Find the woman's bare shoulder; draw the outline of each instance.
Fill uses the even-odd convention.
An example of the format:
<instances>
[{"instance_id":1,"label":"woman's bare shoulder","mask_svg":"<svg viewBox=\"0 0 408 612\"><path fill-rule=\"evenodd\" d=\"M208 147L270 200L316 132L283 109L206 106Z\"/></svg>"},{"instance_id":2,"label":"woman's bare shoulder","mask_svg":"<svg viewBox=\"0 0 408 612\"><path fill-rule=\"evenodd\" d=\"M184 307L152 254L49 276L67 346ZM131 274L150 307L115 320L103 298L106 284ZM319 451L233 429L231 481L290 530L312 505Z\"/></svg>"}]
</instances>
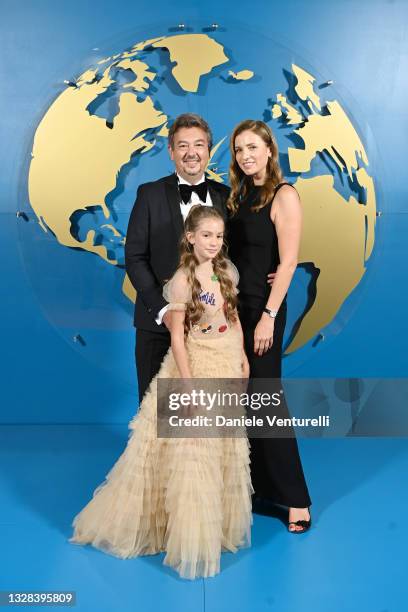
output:
<instances>
[{"instance_id":1,"label":"woman's bare shoulder","mask_svg":"<svg viewBox=\"0 0 408 612\"><path fill-rule=\"evenodd\" d=\"M285 184L280 187L275 196L272 205L270 213L271 219L275 224L276 217L278 210L287 209L292 209L296 210L300 204L300 198L298 193L295 187L289 184Z\"/></svg>"},{"instance_id":2,"label":"woman's bare shoulder","mask_svg":"<svg viewBox=\"0 0 408 612\"><path fill-rule=\"evenodd\" d=\"M276 200L289 199L299 200L299 195L295 186L291 184L287 184L285 183L278 190L274 199Z\"/></svg>"}]
</instances>

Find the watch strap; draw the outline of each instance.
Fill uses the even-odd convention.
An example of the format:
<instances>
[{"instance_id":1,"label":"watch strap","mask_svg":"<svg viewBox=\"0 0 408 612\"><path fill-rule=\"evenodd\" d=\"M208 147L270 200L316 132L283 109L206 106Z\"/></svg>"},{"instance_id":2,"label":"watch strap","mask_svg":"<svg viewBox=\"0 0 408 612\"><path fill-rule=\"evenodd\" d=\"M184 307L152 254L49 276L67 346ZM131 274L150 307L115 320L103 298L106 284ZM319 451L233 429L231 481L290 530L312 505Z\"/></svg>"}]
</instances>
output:
<instances>
[{"instance_id":1,"label":"watch strap","mask_svg":"<svg viewBox=\"0 0 408 612\"><path fill-rule=\"evenodd\" d=\"M272 318L276 318L278 312L277 310L273 310L266 307L265 307L263 311L268 314L268 316Z\"/></svg>"}]
</instances>

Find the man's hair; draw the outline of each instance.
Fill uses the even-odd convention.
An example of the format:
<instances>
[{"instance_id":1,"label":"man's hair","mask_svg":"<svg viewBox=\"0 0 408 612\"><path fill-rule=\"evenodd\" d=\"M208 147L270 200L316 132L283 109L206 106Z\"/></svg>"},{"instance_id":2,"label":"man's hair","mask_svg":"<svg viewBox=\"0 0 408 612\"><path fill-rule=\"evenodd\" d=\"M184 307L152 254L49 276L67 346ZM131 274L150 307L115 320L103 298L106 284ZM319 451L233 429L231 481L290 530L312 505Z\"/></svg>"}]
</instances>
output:
<instances>
[{"instance_id":1,"label":"man's hair","mask_svg":"<svg viewBox=\"0 0 408 612\"><path fill-rule=\"evenodd\" d=\"M177 131L182 128L189 128L196 127L202 129L206 133L207 137L209 150L211 150L212 146L212 134L209 126L205 120L200 116L196 114L192 113L185 113L178 116L175 120L171 126L169 130L168 139L171 149L174 149L174 137Z\"/></svg>"}]
</instances>

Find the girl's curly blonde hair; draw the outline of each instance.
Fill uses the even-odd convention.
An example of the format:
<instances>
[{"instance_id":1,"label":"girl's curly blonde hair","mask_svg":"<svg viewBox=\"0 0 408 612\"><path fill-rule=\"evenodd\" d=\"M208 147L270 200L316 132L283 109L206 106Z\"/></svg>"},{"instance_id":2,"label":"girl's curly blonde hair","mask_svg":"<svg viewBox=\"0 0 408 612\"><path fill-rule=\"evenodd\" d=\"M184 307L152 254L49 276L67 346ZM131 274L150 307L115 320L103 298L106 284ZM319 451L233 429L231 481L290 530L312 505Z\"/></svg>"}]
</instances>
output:
<instances>
[{"instance_id":1,"label":"girl's curly blonde hair","mask_svg":"<svg viewBox=\"0 0 408 612\"><path fill-rule=\"evenodd\" d=\"M187 233L193 233L197 231L201 223L207 219L213 219L220 220L225 226L223 217L216 208L199 205L195 205L190 210L185 222L184 233L180 243L180 261L179 266L186 274L191 291L192 297L186 306L185 327L186 334L191 326L198 322L204 311L204 306L199 298L201 290L201 285L196 276L196 267L200 264L194 252L193 245L187 240ZM236 291L230 276L227 271L228 263L225 240L220 251L212 261L214 274L219 278L221 294L224 298L224 310L226 318L231 322L235 322L237 319L236 309L237 303Z\"/></svg>"}]
</instances>

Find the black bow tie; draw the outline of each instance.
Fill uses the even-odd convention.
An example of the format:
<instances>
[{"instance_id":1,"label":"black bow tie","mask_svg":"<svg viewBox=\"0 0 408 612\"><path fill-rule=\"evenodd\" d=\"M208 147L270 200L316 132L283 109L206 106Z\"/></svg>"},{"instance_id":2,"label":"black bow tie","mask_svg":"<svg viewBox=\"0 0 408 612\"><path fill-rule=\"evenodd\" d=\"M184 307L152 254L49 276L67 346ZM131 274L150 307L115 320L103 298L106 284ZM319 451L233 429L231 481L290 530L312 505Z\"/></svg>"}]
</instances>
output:
<instances>
[{"instance_id":1,"label":"black bow tie","mask_svg":"<svg viewBox=\"0 0 408 612\"><path fill-rule=\"evenodd\" d=\"M197 193L201 201L204 203L206 202L208 187L207 183L208 182L204 181L196 185L183 184L179 184L180 195L184 204L188 204L190 200L193 191Z\"/></svg>"}]
</instances>

